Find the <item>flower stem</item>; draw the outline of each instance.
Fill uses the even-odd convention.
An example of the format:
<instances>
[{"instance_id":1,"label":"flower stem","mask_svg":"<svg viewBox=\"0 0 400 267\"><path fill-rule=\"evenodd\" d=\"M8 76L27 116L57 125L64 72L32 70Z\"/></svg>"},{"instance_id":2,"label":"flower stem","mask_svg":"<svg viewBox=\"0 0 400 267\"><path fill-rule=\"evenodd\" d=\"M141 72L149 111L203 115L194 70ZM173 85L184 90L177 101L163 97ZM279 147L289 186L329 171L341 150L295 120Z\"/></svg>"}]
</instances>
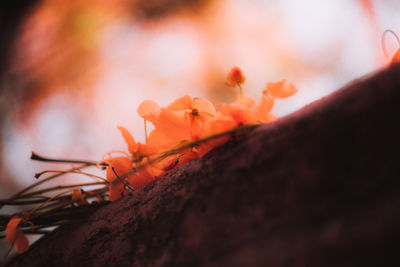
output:
<instances>
[{"instance_id":1,"label":"flower stem","mask_svg":"<svg viewBox=\"0 0 400 267\"><path fill-rule=\"evenodd\" d=\"M62 185L47 188L40 190L34 191L30 193L21 196L18 198L25 198L33 196L52 191L55 191L65 189L78 187L87 186L103 185L107 183L104 182L93 182L89 183L85 183L73 184L66 185L60 186Z\"/></svg>"},{"instance_id":2,"label":"flower stem","mask_svg":"<svg viewBox=\"0 0 400 267\"><path fill-rule=\"evenodd\" d=\"M69 163L84 164L90 166L96 166L97 164L97 162L93 161L77 160L67 159L56 159L48 158L41 156L36 153L32 151L31 158L33 160L48 162L61 163ZM99 164L107 167L108 164L104 162L103 162Z\"/></svg>"},{"instance_id":3,"label":"flower stem","mask_svg":"<svg viewBox=\"0 0 400 267\"><path fill-rule=\"evenodd\" d=\"M75 171L84 168L88 167L88 165L82 165L84 166L75 167L67 170L67 171L63 172L58 173L41 180L27 187L11 197L7 199L1 199L0 202L4 201L8 201L13 200L18 198L26 192L36 187L41 184L56 178L61 176L65 174L68 171Z\"/></svg>"}]
</instances>

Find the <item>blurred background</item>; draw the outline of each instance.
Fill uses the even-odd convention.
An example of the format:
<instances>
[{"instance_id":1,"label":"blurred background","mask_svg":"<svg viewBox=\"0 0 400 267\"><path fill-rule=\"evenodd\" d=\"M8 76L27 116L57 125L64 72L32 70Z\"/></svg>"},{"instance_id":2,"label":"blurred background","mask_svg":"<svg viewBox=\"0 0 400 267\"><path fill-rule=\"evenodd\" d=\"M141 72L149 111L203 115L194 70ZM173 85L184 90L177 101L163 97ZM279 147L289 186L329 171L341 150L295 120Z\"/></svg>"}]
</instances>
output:
<instances>
[{"instance_id":1,"label":"blurred background","mask_svg":"<svg viewBox=\"0 0 400 267\"><path fill-rule=\"evenodd\" d=\"M29 159L31 151L51 157L76 158L99 160L107 151L126 148L116 126L122 125L129 129L138 141L144 141L143 122L136 113L137 106L145 99L151 99L163 105L185 94L209 99L217 105L230 101L239 93L225 85L226 73L234 66L241 67L247 79L243 90L258 99L266 82L287 79L295 83L299 90L298 94L286 100L279 101L274 108L274 114L281 116L291 112L339 88L354 79L383 68L389 60L383 55L381 43L382 32L388 28L400 34L400 2L396 0L252 0L112 0L77 0L73 1L51 0L2 0L0 7L0 198L9 196L34 181L33 173L49 168L49 164L33 162ZM385 42L390 56L398 47L395 37L388 35ZM65 179L77 180L82 178L74 176Z\"/></svg>"}]
</instances>

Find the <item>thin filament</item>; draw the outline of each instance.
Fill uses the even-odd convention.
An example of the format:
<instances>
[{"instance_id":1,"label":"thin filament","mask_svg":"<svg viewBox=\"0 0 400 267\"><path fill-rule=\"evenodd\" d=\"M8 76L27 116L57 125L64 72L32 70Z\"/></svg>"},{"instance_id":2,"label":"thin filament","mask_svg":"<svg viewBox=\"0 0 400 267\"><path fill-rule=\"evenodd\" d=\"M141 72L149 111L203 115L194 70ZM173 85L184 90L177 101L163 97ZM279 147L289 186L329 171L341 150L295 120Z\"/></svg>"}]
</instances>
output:
<instances>
[{"instance_id":1,"label":"thin filament","mask_svg":"<svg viewBox=\"0 0 400 267\"><path fill-rule=\"evenodd\" d=\"M394 31L390 30L385 30L382 35L381 43L383 52L385 57L389 57L386 46L385 38L388 33L391 33L396 39L399 46L400 48L400 39L396 33Z\"/></svg>"}]
</instances>

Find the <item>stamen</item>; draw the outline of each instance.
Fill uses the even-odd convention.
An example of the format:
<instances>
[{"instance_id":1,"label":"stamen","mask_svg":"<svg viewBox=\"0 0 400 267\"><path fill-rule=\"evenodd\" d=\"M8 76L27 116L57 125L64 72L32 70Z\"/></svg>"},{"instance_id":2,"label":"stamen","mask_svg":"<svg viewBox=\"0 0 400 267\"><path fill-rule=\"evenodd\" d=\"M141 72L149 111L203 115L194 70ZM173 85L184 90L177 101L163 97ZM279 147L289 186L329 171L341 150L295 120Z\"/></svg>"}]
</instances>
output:
<instances>
[{"instance_id":1,"label":"stamen","mask_svg":"<svg viewBox=\"0 0 400 267\"><path fill-rule=\"evenodd\" d=\"M120 150L113 150L111 151L106 153L102 156L102 160L95 166L99 165L108 166L110 161L111 161L113 157L112 158L112 153L120 153L127 157L130 157L131 155L124 151ZM109 158L110 159L106 159L107 155Z\"/></svg>"},{"instance_id":2,"label":"stamen","mask_svg":"<svg viewBox=\"0 0 400 267\"><path fill-rule=\"evenodd\" d=\"M241 83L238 82L237 84L240 90L240 94L242 97L242 90Z\"/></svg>"}]
</instances>

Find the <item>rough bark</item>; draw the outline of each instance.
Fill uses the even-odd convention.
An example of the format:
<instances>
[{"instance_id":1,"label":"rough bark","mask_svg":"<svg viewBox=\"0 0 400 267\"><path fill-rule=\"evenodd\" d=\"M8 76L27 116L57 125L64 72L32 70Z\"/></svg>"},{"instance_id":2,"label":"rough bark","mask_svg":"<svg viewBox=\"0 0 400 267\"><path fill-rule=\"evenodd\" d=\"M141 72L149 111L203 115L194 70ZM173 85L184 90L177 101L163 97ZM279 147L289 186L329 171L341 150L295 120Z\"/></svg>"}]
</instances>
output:
<instances>
[{"instance_id":1,"label":"rough bark","mask_svg":"<svg viewBox=\"0 0 400 267\"><path fill-rule=\"evenodd\" d=\"M10 262L9 266L255 266L386 266L398 262L397 242L400 238L400 162L400 131L398 126L400 111L400 65L370 77L364 78L273 123L261 126L199 159L173 170L157 181L121 200L103 207L87 217L55 231L32 246L29 251Z\"/></svg>"}]
</instances>

